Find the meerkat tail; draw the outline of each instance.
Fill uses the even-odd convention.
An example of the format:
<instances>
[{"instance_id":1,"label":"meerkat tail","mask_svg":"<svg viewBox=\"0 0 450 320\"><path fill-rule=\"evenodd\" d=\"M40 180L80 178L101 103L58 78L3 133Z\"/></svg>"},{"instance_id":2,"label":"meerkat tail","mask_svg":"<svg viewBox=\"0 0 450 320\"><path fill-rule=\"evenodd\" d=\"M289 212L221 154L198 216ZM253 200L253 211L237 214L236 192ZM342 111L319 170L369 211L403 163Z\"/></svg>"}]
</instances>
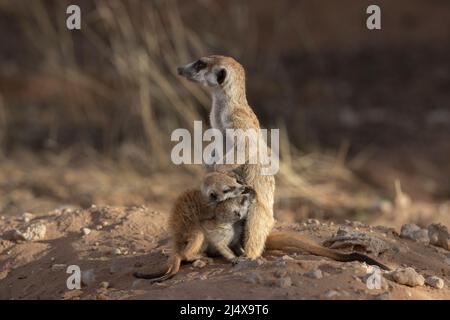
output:
<instances>
[{"instance_id":1,"label":"meerkat tail","mask_svg":"<svg viewBox=\"0 0 450 320\"><path fill-rule=\"evenodd\" d=\"M343 253L321 246L305 236L295 232L273 232L268 237L266 241L266 249L272 250L276 249L280 250L287 247L299 248L315 255L327 257L337 261L347 262L352 261L356 261L365 262L370 265L375 265L385 270L390 270L388 267L377 261L363 254L357 253Z\"/></svg>"},{"instance_id":2,"label":"meerkat tail","mask_svg":"<svg viewBox=\"0 0 450 320\"><path fill-rule=\"evenodd\" d=\"M163 272L153 273L143 273L137 272L133 273L134 277L142 279L148 279L152 281L150 282L161 282L169 279L176 275L179 271L182 259L179 255L176 255L172 260L172 262L168 268L167 271Z\"/></svg>"}]
</instances>

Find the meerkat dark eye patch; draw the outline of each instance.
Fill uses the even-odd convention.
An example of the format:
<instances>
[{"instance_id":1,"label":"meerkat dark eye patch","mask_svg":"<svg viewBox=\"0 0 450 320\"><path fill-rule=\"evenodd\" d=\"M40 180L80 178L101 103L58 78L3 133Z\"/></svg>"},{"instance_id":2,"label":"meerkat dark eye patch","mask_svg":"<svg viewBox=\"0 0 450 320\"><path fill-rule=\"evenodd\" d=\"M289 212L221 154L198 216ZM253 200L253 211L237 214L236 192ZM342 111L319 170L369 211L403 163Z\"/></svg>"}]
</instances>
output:
<instances>
[{"instance_id":1,"label":"meerkat dark eye patch","mask_svg":"<svg viewBox=\"0 0 450 320\"><path fill-rule=\"evenodd\" d=\"M194 66L193 66L196 71L197 72L198 72L203 69L207 67L207 64L201 60L199 60L195 62Z\"/></svg>"},{"instance_id":2,"label":"meerkat dark eye patch","mask_svg":"<svg viewBox=\"0 0 450 320\"><path fill-rule=\"evenodd\" d=\"M217 82L218 84L222 84L224 81L227 75L227 73L225 69L220 69L220 70L216 72Z\"/></svg>"},{"instance_id":3,"label":"meerkat dark eye patch","mask_svg":"<svg viewBox=\"0 0 450 320\"><path fill-rule=\"evenodd\" d=\"M237 188L233 186L230 187L228 187L223 189L223 193L228 193L233 191Z\"/></svg>"}]
</instances>

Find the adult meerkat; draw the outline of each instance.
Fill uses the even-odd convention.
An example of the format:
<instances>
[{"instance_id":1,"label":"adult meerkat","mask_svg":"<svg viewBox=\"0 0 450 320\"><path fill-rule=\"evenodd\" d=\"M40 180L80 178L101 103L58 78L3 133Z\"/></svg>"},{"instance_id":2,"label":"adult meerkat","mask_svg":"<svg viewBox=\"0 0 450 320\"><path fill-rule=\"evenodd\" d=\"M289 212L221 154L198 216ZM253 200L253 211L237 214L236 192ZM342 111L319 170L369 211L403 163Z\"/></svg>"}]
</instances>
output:
<instances>
[{"instance_id":1,"label":"adult meerkat","mask_svg":"<svg viewBox=\"0 0 450 320\"><path fill-rule=\"evenodd\" d=\"M385 269L389 268L365 255L355 253L345 254L323 247L301 234L292 232L278 232L270 233L274 224L273 210L275 186L274 176L261 174L261 164L246 164L242 166L225 164L215 168L221 171L232 171L238 169L245 183L252 187L256 193L255 203L251 206L247 219L245 231L244 248L245 256L251 259L261 256L265 247L269 249L282 249L288 247L294 247L302 249L316 255L323 256L339 261L350 261L355 260L377 265ZM220 130L226 136L226 129L251 129L259 131L260 127L258 119L246 100L245 71L242 65L230 57L215 55L210 55L199 59L177 69L178 74L194 82L202 84L208 88L212 97L212 106L210 116L210 123L212 127Z\"/></svg>"},{"instance_id":2,"label":"adult meerkat","mask_svg":"<svg viewBox=\"0 0 450 320\"><path fill-rule=\"evenodd\" d=\"M226 136L226 129L252 129L259 134L260 128L258 119L246 99L245 74L244 67L232 58L223 56L213 55L202 58L177 69L178 73L189 80L203 84L210 89L212 97L212 107L210 115L210 122L212 127L218 129ZM245 256L251 259L259 257L263 252L267 238L274 224L273 210L275 186L275 181L273 175L262 175L260 164L228 165L217 166L215 170L228 171L240 167L240 174L245 182L255 190L256 194L255 202L251 207L247 218L244 241L244 248Z\"/></svg>"},{"instance_id":3,"label":"adult meerkat","mask_svg":"<svg viewBox=\"0 0 450 320\"><path fill-rule=\"evenodd\" d=\"M241 246L241 239L243 228L242 220L246 218L250 206L253 201L255 193L250 187L239 184L235 178L222 173L215 172L206 175L203 181L201 190L193 190L187 191L178 197L171 212L169 222L172 244L172 253L167 271L152 274L134 273L137 278L151 279L156 282L166 280L174 276L179 270L182 261L193 261L204 257L205 253L212 254L219 254L233 263L237 257L234 252L241 254L243 250Z\"/></svg>"}]
</instances>

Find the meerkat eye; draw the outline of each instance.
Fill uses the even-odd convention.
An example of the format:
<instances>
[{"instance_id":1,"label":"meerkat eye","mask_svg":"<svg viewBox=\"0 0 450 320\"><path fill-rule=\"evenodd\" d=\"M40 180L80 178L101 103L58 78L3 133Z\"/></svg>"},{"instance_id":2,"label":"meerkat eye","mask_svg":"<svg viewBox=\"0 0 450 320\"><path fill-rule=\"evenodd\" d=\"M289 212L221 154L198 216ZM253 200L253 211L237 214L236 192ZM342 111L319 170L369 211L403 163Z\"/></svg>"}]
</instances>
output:
<instances>
[{"instance_id":1,"label":"meerkat eye","mask_svg":"<svg viewBox=\"0 0 450 320\"><path fill-rule=\"evenodd\" d=\"M233 191L237 188L233 186L230 187L227 187L223 189L223 193L228 193Z\"/></svg>"},{"instance_id":2,"label":"meerkat eye","mask_svg":"<svg viewBox=\"0 0 450 320\"><path fill-rule=\"evenodd\" d=\"M197 72L198 72L203 69L207 67L206 63L201 60L198 60L194 65L194 67L196 71Z\"/></svg>"},{"instance_id":3,"label":"meerkat eye","mask_svg":"<svg viewBox=\"0 0 450 320\"><path fill-rule=\"evenodd\" d=\"M210 199L216 201L217 199L217 194L213 192L211 192L209 196L210 196Z\"/></svg>"},{"instance_id":4,"label":"meerkat eye","mask_svg":"<svg viewBox=\"0 0 450 320\"><path fill-rule=\"evenodd\" d=\"M218 84L222 84L224 81L226 77L227 73L225 69L220 69L220 70L216 72L217 82Z\"/></svg>"}]
</instances>

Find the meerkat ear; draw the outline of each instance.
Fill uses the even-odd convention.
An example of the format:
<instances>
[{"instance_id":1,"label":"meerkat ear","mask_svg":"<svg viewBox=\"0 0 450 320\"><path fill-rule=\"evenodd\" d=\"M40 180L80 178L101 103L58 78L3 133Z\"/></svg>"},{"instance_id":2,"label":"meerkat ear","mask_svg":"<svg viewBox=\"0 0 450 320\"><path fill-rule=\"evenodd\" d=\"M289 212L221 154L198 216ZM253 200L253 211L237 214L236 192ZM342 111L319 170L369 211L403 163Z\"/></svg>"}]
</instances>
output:
<instances>
[{"instance_id":1,"label":"meerkat ear","mask_svg":"<svg viewBox=\"0 0 450 320\"><path fill-rule=\"evenodd\" d=\"M217 82L218 84L222 84L224 81L227 75L227 73L225 69L223 68L219 70L216 73Z\"/></svg>"}]
</instances>

